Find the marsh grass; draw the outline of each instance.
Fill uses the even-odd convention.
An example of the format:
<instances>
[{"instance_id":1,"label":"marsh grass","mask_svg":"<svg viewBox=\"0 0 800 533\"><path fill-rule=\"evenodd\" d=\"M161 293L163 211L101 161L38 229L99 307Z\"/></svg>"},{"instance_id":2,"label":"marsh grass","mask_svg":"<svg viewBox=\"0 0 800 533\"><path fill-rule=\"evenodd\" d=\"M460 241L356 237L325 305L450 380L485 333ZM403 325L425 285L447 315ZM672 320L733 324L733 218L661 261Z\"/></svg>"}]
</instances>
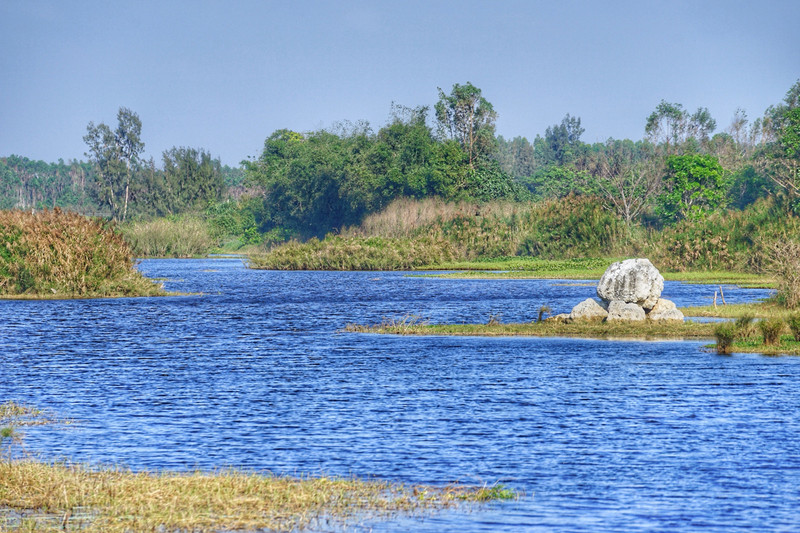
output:
<instances>
[{"instance_id":1,"label":"marsh grass","mask_svg":"<svg viewBox=\"0 0 800 533\"><path fill-rule=\"evenodd\" d=\"M248 260L248 267L256 269L287 270L411 270L421 265L451 260L455 253L451 244L445 241L428 238L410 239L400 239L376 237L365 238L356 237L329 236L323 240L312 239L304 243L293 241L280 246L263 255L251 255Z\"/></svg>"},{"instance_id":2,"label":"marsh grass","mask_svg":"<svg viewBox=\"0 0 800 533\"><path fill-rule=\"evenodd\" d=\"M369 325L347 324L343 332L380 334L432 336L498 336L563 337L582 337L615 340L624 339L658 340L663 339L716 339L715 350L722 355L737 352L761 353L767 355L800 355L800 340L794 331L800 330L800 313L789 316L784 308L776 312L774 303L740 305L728 313L735 321L716 323L687 320L682 323L675 323L647 321L641 322L602 322L592 321L568 323L555 318L523 323L502 323L490 320L488 324L430 324L424 321L403 319L391 320L384 319L380 324ZM782 335L788 323L793 335ZM760 315L768 316L754 323L756 317ZM765 308L767 312L758 312Z\"/></svg>"},{"instance_id":3,"label":"marsh grass","mask_svg":"<svg viewBox=\"0 0 800 533\"><path fill-rule=\"evenodd\" d=\"M779 344L781 338L781 334L784 329L785 325L784 321L778 318L767 318L758 322L758 326L761 332L763 339L765 345L773 346Z\"/></svg>"},{"instance_id":4,"label":"marsh grass","mask_svg":"<svg viewBox=\"0 0 800 533\"><path fill-rule=\"evenodd\" d=\"M716 341L715 349L718 354L727 354L731 353L733 344L738 334L738 328L732 323L727 322L717 325L714 330Z\"/></svg>"},{"instance_id":5,"label":"marsh grass","mask_svg":"<svg viewBox=\"0 0 800 533\"><path fill-rule=\"evenodd\" d=\"M461 505L516 498L516 492L502 485L471 486L457 483L441 486L393 484L385 481L330 477L293 477L233 470L209 472L136 472L114 467L95 468L63 462L49 464L24 456L20 457L0 453L0 530L113 532L144 531L254 531L259 530L296 531L320 522L348 523L389 517L399 513L410 514L429 512ZM16 427L71 422L39 409L13 401L0 404L0 434L13 445L22 441Z\"/></svg>"},{"instance_id":6,"label":"marsh grass","mask_svg":"<svg viewBox=\"0 0 800 533\"><path fill-rule=\"evenodd\" d=\"M794 313L787 317L787 323L793 336L794 340L800 342L800 313Z\"/></svg>"},{"instance_id":7,"label":"marsh grass","mask_svg":"<svg viewBox=\"0 0 800 533\"><path fill-rule=\"evenodd\" d=\"M136 270L132 252L121 236L100 222L80 215L55 209L34 213L19 211L0 211L0 296L43 298L140 296L163 295L163 289Z\"/></svg>"},{"instance_id":8,"label":"marsh grass","mask_svg":"<svg viewBox=\"0 0 800 533\"><path fill-rule=\"evenodd\" d=\"M264 530L295 531L312 525L320 519L346 524L369 519L390 517L399 513L410 514L493 500L516 498L516 493L504 486L478 487L455 484L442 487L416 485L406 486L379 481L322 477L296 478L266 474L232 471L179 473L169 472L154 473L112 469L95 469L69 464L46 464L32 460L0 461L0 506L13 510L14 515L6 514L6 525L22 526L23 520L37 531L79 530L88 532ZM0 527L4 519L0 511Z\"/></svg>"},{"instance_id":9,"label":"marsh grass","mask_svg":"<svg viewBox=\"0 0 800 533\"><path fill-rule=\"evenodd\" d=\"M212 230L210 224L197 217L186 216L178 218L160 218L147 221L134 222L121 227L122 234L131 247L137 257L167 257L186 258L208 254L216 244L211 234Z\"/></svg>"},{"instance_id":10,"label":"marsh grass","mask_svg":"<svg viewBox=\"0 0 800 533\"><path fill-rule=\"evenodd\" d=\"M475 336L521 336L554 337L627 338L655 339L666 338L713 338L715 325L711 323L703 323L688 321L678 324L670 324L647 321L642 323L612 322L580 322L566 323L550 319L537 322L515 323L461 324L415 324L396 327L389 322L373 325L362 325L348 324L343 331L350 332L407 335L452 335Z\"/></svg>"},{"instance_id":11,"label":"marsh grass","mask_svg":"<svg viewBox=\"0 0 800 533\"><path fill-rule=\"evenodd\" d=\"M772 318L786 319L792 312L773 301L765 301L763 302L721 305L716 307L712 306L696 306L681 308L681 310L686 316L699 317L713 317L734 319L738 319L744 316L750 316L757 319Z\"/></svg>"}]
</instances>

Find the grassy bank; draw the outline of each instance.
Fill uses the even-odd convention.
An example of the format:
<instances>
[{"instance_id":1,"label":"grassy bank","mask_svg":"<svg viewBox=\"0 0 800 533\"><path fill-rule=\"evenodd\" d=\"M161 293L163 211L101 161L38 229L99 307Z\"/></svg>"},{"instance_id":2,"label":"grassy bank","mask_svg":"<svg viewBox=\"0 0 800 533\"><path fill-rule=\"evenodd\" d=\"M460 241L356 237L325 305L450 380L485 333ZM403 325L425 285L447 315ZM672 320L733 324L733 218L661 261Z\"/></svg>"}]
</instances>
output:
<instances>
[{"instance_id":1,"label":"grassy bank","mask_svg":"<svg viewBox=\"0 0 800 533\"><path fill-rule=\"evenodd\" d=\"M161 286L146 278L136 269L132 252L122 237L100 222L80 215L56 210L33 213L20 211L0 211L0 297L23 298L75 298L165 295Z\"/></svg>"},{"instance_id":2,"label":"grassy bank","mask_svg":"<svg viewBox=\"0 0 800 533\"><path fill-rule=\"evenodd\" d=\"M160 218L147 221L128 223L120 228L123 236L130 245L136 257L165 257L186 258L206 255L212 250L216 243L211 234L211 228L207 222L197 217L186 216L178 218Z\"/></svg>"},{"instance_id":3,"label":"grassy bank","mask_svg":"<svg viewBox=\"0 0 800 533\"><path fill-rule=\"evenodd\" d=\"M88 532L165 531L296 531L313 525L319 521L343 524L390 517L399 513L411 514L453 507L461 504L513 498L514 492L501 486L492 487L399 485L381 481L320 477L306 479L236 471L221 471L212 473L136 472L119 469L95 469L67 464L47 464L32 460L0 461L0 528L42 531L80 530Z\"/></svg>"},{"instance_id":4,"label":"grassy bank","mask_svg":"<svg viewBox=\"0 0 800 533\"><path fill-rule=\"evenodd\" d=\"M649 340L672 339L716 339L715 347L718 353L746 352L773 355L800 355L800 312L793 312L771 301L754 304L744 304L683 308L682 312L688 316L726 318L732 320L727 322L700 322L689 319L681 323L652 321L634 322L577 321L567 323L557 319L548 319L522 323L501 323L492 316L485 324L430 324L415 315L408 315L399 319L384 319L383 323L371 325L346 324L344 332L403 335L460 336L487 336L578 337L604 339L634 339Z\"/></svg>"},{"instance_id":5,"label":"grassy bank","mask_svg":"<svg viewBox=\"0 0 800 533\"><path fill-rule=\"evenodd\" d=\"M42 410L15 402L0 403L0 530L37 531L79 530L87 532L178 531L295 531L317 524L350 524L402 514L424 513L459 506L515 498L517 494L502 485L472 486L457 484L438 486L393 484L385 481L329 477L302 478L233 470L210 472L136 472L114 467L94 468L66 463L49 464L12 453L24 438L20 428L37 425L71 423Z\"/></svg>"},{"instance_id":6,"label":"grassy bank","mask_svg":"<svg viewBox=\"0 0 800 533\"><path fill-rule=\"evenodd\" d=\"M494 336L572 337L581 337L607 339L626 338L657 339L669 339L714 338L715 324L689 321L680 324L646 321L639 323L613 322L602 322L598 321L565 323L557 320L547 320L523 323L500 323L491 319L485 324L428 324L415 317L406 317L396 320L384 320L382 324L370 325L347 324L343 331L350 332L407 335Z\"/></svg>"},{"instance_id":7,"label":"grassy bank","mask_svg":"<svg viewBox=\"0 0 800 533\"><path fill-rule=\"evenodd\" d=\"M270 253L263 255L250 255L249 260L249 268L280 270L412 270L426 264L443 262L452 260L455 256L454 248L449 242L425 237L413 239L390 239L379 237L351 237L331 236L323 240L313 239L304 243L293 241L273 249Z\"/></svg>"},{"instance_id":8,"label":"grassy bank","mask_svg":"<svg viewBox=\"0 0 800 533\"><path fill-rule=\"evenodd\" d=\"M597 278L616 257L648 257L670 279L690 280L700 283L741 283L761 286L773 278L775 264L785 264L784 258L773 244L800 239L800 220L769 201L760 201L741 211L714 213L699 220L684 221L661 229L623 221L605 209L601 200L590 197L570 196L536 203L449 203L433 198L418 200L398 200L381 212L370 215L358 226L321 240L313 239L306 243L291 242L274 248L251 262L252 268L337 270L344 269L381 270L422 269L428 270L509 271L485 276L529 277ZM467 274L462 277L484 276L480 274Z\"/></svg>"}]
</instances>

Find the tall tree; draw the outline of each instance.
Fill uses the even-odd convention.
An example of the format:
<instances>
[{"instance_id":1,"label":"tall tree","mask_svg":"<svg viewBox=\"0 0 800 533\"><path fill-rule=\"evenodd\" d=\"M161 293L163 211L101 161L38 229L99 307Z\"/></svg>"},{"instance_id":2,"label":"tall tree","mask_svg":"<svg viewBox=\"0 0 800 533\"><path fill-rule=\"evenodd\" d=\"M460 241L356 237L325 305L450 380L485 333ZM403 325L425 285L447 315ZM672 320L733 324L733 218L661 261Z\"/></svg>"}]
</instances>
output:
<instances>
[{"instance_id":1,"label":"tall tree","mask_svg":"<svg viewBox=\"0 0 800 533\"><path fill-rule=\"evenodd\" d=\"M800 79L789 90L786 94L783 102L779 105L768 108L763 119L764 126L764 135L767 141L756 156L756 166L772 180L788 198L792 209L796 212L800 212Z\"/></svg>"},{"instance_id":2,"label":"tall tree","mask_svg":"<svg viewBox=\"0 0 800 533\"><path fill-rule=\"evenodd\" d=\"M495 149L495 123L497 116L492 105L483 97L480 89L468 82L464 85L455 84L448 95L439 87L439 99L435 106L436 117L439 129L439 135L444 139L454 139L459 143L467 155L469 167L475 169L480 159L490 157Z\"/></svg>"},{"instance_id":3,"label":"tall tree","mask_svg":"<svg viewBox=\"0 0 800 533\"><path fill-rule=\"evenodd\" d=\"M132 181L139 164L139 157L145 147L140 137L142 125L138 115L129 109L122 107L117 112L118 125L114 131L104 123L96 125L91 121L87 127L87 133L83 138L89 148L87 155L95 165L97 170L97 189L99 200L110 208L113 220L126 221Z\"/></svg>"},{"instance_id":4,"label":"tall tree","mask_svg":"<svg viewBox=\"0 0 800 533\"><path fill-rule=\"evenodd\" d=\"M716 127L716 122L711 116L707 108L698 108L696 112L691 115L680 103L670 103L662 100L648 118L646 122L645 131L650 141L658 145L663 145L667 155L678 153L679 149L688 141L693 139L702 145L706 143Z\"/></svg>"},{"instance_id":5,"label":"tall tree","mask_svg":"<svg viewBox=\"0 0 800 533\"><path fill-rule=\"evenodd\" d=\"M721 206L725 199L726 187L724 172L717 159L710 155L689 154L669 156L666 161L667 168L665 178L666 192L661 196L659 210L662 216L669 221L676 221L684 219L695 219L703 217L705 213Z\"/></svg>"},{"instance_id":6,"label":"tall tree","mask_svg":"<svg viewBox=\"0 0 800 533\"><path fill-rule=\"evenodd\" d=\"M170 212L177 213L182 211L203 208L210 202L221 198L223 186L223 178L219 159L214 159L206 150L182 147L178 148L174 147L163 153L164 177L166 197L168 199Z\"/></svg>"},{"instance_id":7,"label":"tall tree","mask_svg":"<svg viewBox=\"0 0 800 533\"><path fill-rule=\"evenodd\" d=\"M595 155L597 185L601 192L606 207L611 208L624 218L628 225L649 206L652 199L660 190L660 167L657 159L650 154L652 145L646 142L635 144L629 140L610 140L606 142L604 149Z\"/></svg>"}]
</instances>

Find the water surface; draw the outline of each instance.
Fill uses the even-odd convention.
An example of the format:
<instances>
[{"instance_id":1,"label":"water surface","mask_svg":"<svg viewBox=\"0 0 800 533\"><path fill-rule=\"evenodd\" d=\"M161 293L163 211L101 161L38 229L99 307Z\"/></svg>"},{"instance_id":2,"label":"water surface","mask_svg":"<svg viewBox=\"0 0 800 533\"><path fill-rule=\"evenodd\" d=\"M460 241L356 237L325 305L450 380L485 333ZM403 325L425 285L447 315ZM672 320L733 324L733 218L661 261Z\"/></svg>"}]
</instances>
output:
<instances>
[{"instance_id":1,"label":"water surface","mask_svg":"<svg viewBox=\"0 0 800 533\"><path fill-rule=\"evenodd\" d=\"M543 304L560 313L595 293L592 285L548 280L452 280L408 277L401 273L349 272L278 272L246 270L239 259L147 260L139 266L147 275L166 278L167 289L204 295L145 299L0 302L0 401L14 399L53 409L81 422L70 430L28 429L27 447L49 458L65 457L94 464L123 464L135 469L211 469L229 466L280 473L372 476L394 481L428 483L505 483L525 494L519 501L495 503L478 510L368 525L378 531L678 531L797 530L800 526L800 358L751 355L718 356L703 348L704 342L458 337L405 337L339 333L346 322L372 323L413 313L433 322L484 322L498 313L503 321L533 320ZM709 304L717 287L666 282L664 296L681 305ZM764 298L767 292L724 287L728 303Z\"/></svg>"}]
</instances>

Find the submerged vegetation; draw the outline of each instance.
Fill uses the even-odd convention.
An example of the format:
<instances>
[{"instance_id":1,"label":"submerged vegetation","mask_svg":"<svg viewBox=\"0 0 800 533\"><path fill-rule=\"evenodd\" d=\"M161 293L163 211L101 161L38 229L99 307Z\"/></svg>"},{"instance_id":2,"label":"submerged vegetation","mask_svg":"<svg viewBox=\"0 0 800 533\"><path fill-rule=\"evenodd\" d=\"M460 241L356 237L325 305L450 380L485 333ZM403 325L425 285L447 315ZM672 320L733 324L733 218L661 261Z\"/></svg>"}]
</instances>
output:
<instances>
[{"instance_id":1,"label":"submerged vegetation","mask_svg":"<svg viewBox=\"0 0 800 533\"><path fill-rule=\"evenodd\" d=\"M163 295L161 286L144 277L136 268L130 248L121 236L101 222L76 214L55 209L34 213L18 211L0 211L0 297L102 297Z\"/></svg>"},{"instance_id":2,"label":"submerged vegetation","mask_svg":"<svg viewBox=\"0 0 800 533\"><path fill-rule=\"evenodd\" d=\"M301 478L232 470L212 472L139 472L109 467L97 468L60 462L51 464L29 458L12 456L11 446L20 444L22 439L19 427L64 422L39 409L12 401L0 405L0 530L41 531L79 530L88 532L261 530L294 531L322 523L344 524L390 517L399 513L414 514L466 504L516 498L518 494L503 485L471 486L456 484L438 486L393 484L385 481L322 477Z\"/></svg>"}]
</instances>

